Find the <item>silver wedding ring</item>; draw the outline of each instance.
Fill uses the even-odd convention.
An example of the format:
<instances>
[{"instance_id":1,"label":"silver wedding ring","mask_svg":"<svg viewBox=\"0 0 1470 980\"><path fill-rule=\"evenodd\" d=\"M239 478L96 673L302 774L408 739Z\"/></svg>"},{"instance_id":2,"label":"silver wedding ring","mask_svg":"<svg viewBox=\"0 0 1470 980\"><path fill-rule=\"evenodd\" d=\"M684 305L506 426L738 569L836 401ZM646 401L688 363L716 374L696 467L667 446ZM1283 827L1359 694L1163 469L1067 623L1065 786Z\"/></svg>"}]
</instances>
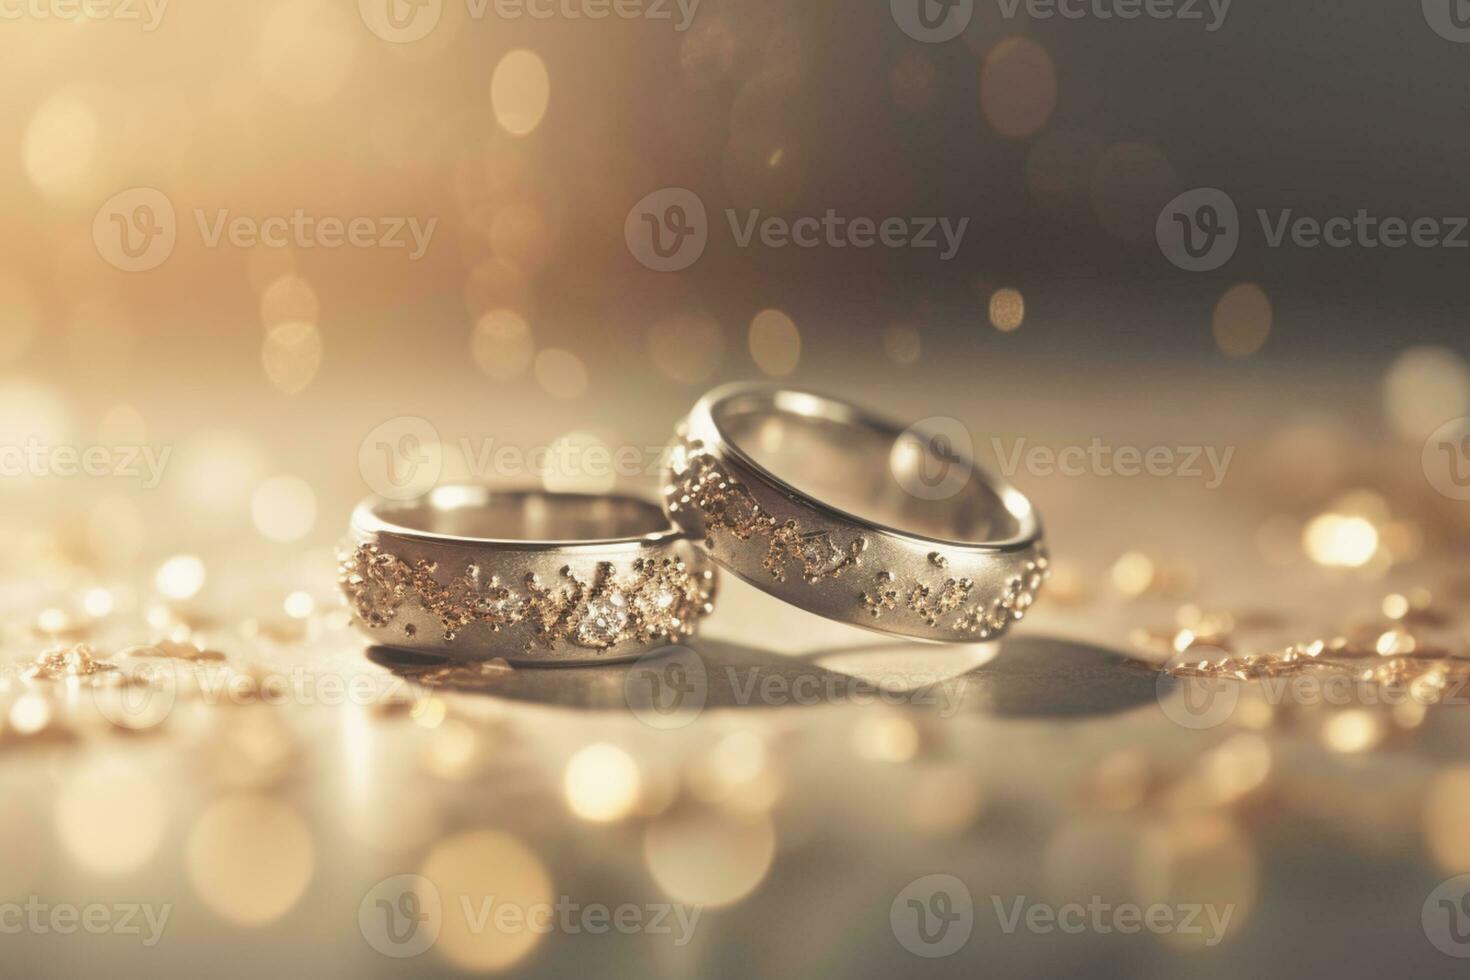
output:
<instances>
[{"instance_id":1,"label":"silver wedding ring","mask_svg":"<svg viewBox=\"0 0 1470 980\"><path fill-rule=\"evenodd\" d=\"M688 638L712 608L716 575L707 558L650 502L632 497L446 486L412 501L369 500L356 509L340 560L339 583L359 626L378 644L462 659L503 658L513 663L570 664L631 659Z\"/></svg>"},{"instance_id":2,"label":"silver wedding ring","mask_svg":"<svg viewBox=\"0 0 1470 980\"><path fill-rule=\"evenodd\" d=\"M729 386L702 397L679 428L671 447L663 497L665 512L678 527L701 541L714 561L747 582L784 601L827 618L909 638L976 643L998 637L1031 606L1049 571L1040 523L1028 500L1005 482L982 471L938 426L901 426L833 398L760 386Z\"/></svg>"}]
</instances>

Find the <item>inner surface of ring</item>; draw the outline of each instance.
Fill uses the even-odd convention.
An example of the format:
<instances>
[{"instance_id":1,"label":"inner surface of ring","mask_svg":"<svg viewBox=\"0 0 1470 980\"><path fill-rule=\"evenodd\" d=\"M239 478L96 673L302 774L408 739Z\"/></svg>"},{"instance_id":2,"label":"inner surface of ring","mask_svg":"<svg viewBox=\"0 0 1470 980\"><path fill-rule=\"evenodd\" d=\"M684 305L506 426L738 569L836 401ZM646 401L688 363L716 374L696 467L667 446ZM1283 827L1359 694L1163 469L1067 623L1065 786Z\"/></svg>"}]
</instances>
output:
<instances>
[{"instance_id":1,"label":"inner surface of ring","mask_svg":"<svg viewBox=\"0 0 1470 980\"><path fill-rule=\"evenodd\" d=\"M640 538L669 530L669 522L657 505L627 497L542 493L497 493L477 488L445 487L421 500L382 506L377 514L386 522L412 532L501 541L586 543Z\"/></svg>"},{"instance_id":2,"label":"inner surface of ring","mask_svg":"<svg viewBox=\"0 0 1470 980\"><path fill-rule=\"evenodd\" d=\"M767 398L731 399L716 406L714 421L726 439L759 465L806 496L867 521L902 532L944 541L984 544L1015 538L1025 530L1030 505L1014 491L1003 498L954 442L938 432L919 435L857 420L840 404L802 396L802 412L789 411Z\"/></svg>"}]
</instances>

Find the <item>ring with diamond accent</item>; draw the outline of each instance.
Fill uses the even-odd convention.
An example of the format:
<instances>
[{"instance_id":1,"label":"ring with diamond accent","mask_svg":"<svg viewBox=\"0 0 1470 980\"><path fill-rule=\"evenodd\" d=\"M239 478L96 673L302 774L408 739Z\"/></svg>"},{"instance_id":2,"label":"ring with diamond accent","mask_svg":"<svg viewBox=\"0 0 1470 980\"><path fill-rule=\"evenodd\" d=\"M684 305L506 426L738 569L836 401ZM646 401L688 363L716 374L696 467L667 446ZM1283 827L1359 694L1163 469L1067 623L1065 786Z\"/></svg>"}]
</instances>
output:
<instances>
[{"instance_id":1,"label":"ring with diamond accent","mask_svg":"<svg viewBox=\"0 0 1470 980\"><path fill-rule=\"evenodd\" d=\"M789 603L834 620L908 638L952 642L982 642L998 637L1032 605L1050 569L1039 520L1027 498L1004 482L983 472L963 447L972 440L954 419L933 419L905 428L837 399L763 386L737 385L714 390L699 401L677 431L669 452L663 506L672 521L702 544L716 562L745 581Z\"/></svg>"},{"instance_id":2,"label":"ring with diamond accent","mask_svg":"<svg viewBox=\"0 0 1470 980\"><path fill-rule=\"evenodd\" d=\"M407 502L372 499L357 507L339 562L339 583L359 627L378 644L464 660L504 659L512 663L565 665L633 659L686 639L712 610L717 574L708 559L651 502L633 497L448 486Z\"/></svg>"}]
</instances>

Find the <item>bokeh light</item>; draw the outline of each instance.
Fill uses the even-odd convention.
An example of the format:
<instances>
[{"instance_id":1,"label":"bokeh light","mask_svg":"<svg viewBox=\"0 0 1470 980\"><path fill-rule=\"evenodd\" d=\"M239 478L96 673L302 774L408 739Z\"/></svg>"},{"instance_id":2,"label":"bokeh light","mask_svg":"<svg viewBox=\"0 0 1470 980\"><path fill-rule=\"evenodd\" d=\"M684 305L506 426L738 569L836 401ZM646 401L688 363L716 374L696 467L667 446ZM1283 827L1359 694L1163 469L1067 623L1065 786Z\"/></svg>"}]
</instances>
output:
<instances>
[{"instance_id":1,"label":"bokeh light","mask_svg":"<svg viewBox=\"0 0 1470 980\"><path fill-rule=\"evenodd\" d=\"M613 822L628 816L638 802L640 786L639 770L633 758L620 748L606 743L598 743L579 750L567 764L564 779L564 790L569 806L578 817L595 822Z\"/></svg>"},{"instance_id":2,"label":"bokeh light","mask_svg":"<svg viewBox=\"0 0 1470 980\"><path fill-rule=\"evenodd\" d=\"M281 920L300 900L313 876L317 852L309 831L298 814L288 805L263 795L227 796L210 805L191 829L187 842L187 873L194 893L210 911L238 926L259 927Z\"/></svg>"},{"instance_id":3,"label":"bokeh light","mask_svg":"<svg viewBox=\"0 0 1470 980\"><path fill-rule=\"evenodd\" d=\"M550 78L545 65L536 53L526 50L516 50L504 55L495 69L491 85L491 100L496 119L507 132L517 136L527 135L537 128L547 112L551 97Z\"/></svg>"}]
</instances>

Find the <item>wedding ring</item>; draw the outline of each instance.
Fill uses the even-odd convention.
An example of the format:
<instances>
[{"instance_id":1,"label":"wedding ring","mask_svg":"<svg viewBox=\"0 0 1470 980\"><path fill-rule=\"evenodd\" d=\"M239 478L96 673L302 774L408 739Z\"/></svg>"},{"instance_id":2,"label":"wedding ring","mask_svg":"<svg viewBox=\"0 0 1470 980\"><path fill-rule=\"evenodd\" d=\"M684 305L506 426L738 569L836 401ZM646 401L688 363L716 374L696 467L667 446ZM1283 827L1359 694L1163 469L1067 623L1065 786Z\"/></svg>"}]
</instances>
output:
<instances>
[{"instance_id":1,"label":"wedding ring","mask_svg":"<svg viewBox=\"0 0 1470 980\"><path fill-rule=\"evenodd\" d=\"M945 434L955 420L935 420L905 428L835 399L795 391L740 385L717 389L700 400L679 428L669 453L663 505L672 522L703 544L715 562L760 589L801 608L835 620L909 638L957 642L984 642L1000 635L1030 607L1049 572L1040 523L1027 499L1004 482L986 474L954 444L970 442L968 433Z\"/></svg>"},{"instance_id":2,"label":"wedding ring","mask_svg":"<svg viewBox=\"0 0 1470 980\"><path fill-rule=\"evenodd\" d=\"M635 658L687 638L711 610L716 583L714 569L696 547L669 523L655 503L631 497L448 486L406 503L373 498L356 508L340 561L339 583L358 624L377 644L456 658L550 664L602 662Z\"/></svg>"}]
</instances>

